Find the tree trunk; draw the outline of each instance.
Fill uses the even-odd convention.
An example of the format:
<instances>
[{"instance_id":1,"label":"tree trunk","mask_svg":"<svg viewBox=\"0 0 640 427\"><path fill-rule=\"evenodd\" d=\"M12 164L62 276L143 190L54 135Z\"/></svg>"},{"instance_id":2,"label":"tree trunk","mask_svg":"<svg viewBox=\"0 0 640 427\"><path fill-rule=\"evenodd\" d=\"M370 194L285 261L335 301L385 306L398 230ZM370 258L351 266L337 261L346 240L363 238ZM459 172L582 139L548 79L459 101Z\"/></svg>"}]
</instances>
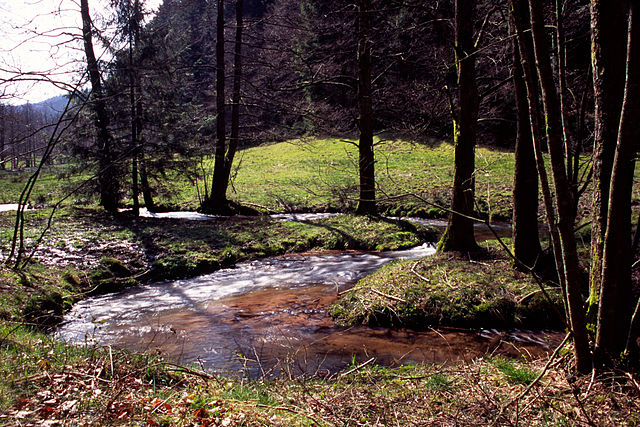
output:
<instances>
[{"instance_id":1,"label":"tree trunk","mask_svg":"<svg viewBox=\"0 0 640 427\"><path fill-rule=\"evenodd\" d=\"M594 320L600 291L604 243L607 219L611 173L615 152L620 121L620 113L624 94L626 46L627 28L624 24L627 11L623 1L591 0L592 61L595 113L594 121L595 133L593 152L593 199L590 290L589 305L589 318Z\"/></svg>"},{"instance_id":2,"label":"tree trunk","mask_svg":"<svg viewBox=\"0 0 640 427\"><path fill-rule=\"evenodd\" d=\"M358 86L357 99L359 114L358 124L360 133L358 145L359 153L359 199L355 213L362 214L375 214L376 210L375 189L375 163L373 143L373 115L371 69L371 42L370 38L372 6L371 0L358 0L358 7Z\"/></svg>"},{"instance_id":3,"label":"tree trunk","mask_svg":"<svg viewBox=\"0 0 640 427\"><path fill-rule=\"evenodd\" d=\"M99 157L99 165L98 180L100 195L100 203L107 212L116 213L118 208L118 184L116 179L111 150L111 136L108 128L109 122L102 88L100 72L93 48L92 37L92 27L89 9L88 0L80 0L83 29L83 36L84 48L87 61L88 72L92 89L91 95L94 114L94 124L96 128Z\"/></svg>"},{"instance_id":4,"label":"tree trunk","mask_svg":"<svg viewBox=\"0 0 640 427\"><path fill-rule=\"evenodd\" d=\"M536 65L539 78L546 121L546 132L556 199L558 225L564 272L569 319L574 339L574 353L576 368L579 372L588 372L591 368L591 361L581 294L581 276L574 230L575 215L573 207L573 197L565 165L565 156L563 139L561 109L558 95L553 77L549 49L546 43L545 28L541 2L535 0L529 0L530 15Z\"/></svg>"},{"instance_id":5,"label":"tree trunk","mask_svg":"<svg viewBox=\"0 0 640 427\"><path fill-rule=\"evenodd\" d=\"M6 167L5 161L6 157L5 149L6 127L6 121L7 107L0 103L0 169L5 171Z\"/></svg>"},{"instance_id":6,"label":"tree trunk","mask_svg":"<svg viewBox=\"0 0 640 427\"><path fill-rule=\"evenodd\" d=\"M527 269L536 267L542 252L540 244L538 229L538 177L532 133L532 127L529 112L529 104L527 98L527 91L517 38L513 38L513 47L514 64L513 71L517 118L517 132L515 148L515 162L513 196L513 214L512 237L513 252L519 266Z\"/></svg>"},{"instance_id":7,"label":"tree trunk","mask_svg":"<svg viewBox=\"0 0 640 427\"><path fill-rule=\"evenodd\" d=\"M216 103L217 109L216 132L215 158L211 197L206 203L205 209L212 212L217 211L219 212L224 210L227 204L226 193L227 185L225 182L225 171L226 167L225 163L226 147L226 129L225 88L225 67L224 36L224 0L217 0L217 27L216 50Z\"/></svg>"},{"instance_id":8,"label":"tree trunk","mask_svg":"<svg viewBox=\"0 0 640 427\"><path fill-rule=\"evenodd\" d=\"M224 186L225 195L228 188L232 166L237 149L239 141L240 111L241 83L243 77L242 70L242 55L243 19L243 0L236 0L236 30L234 48L234 76L232 94L231 131L228 147L225 158L225 167L223 181L220 186Z\"/></svg>"},{"instance_id":9,"label":"tree trunk","mask_svg":"<svg viewBox=\"0 0 640 427\"><path fill-rule=\"evenodd\" d=\"M456 38L455 53L458 84L458 105L453 118L453 130L455 151L453 191L451 209L447 227L438 245L438 251L463 251L476 250L477 246L474 235L473 221L470 217L474 215L475 169L475 155L476 135L479 99L475 76L475 55L476 47L473 40L473 25L475 17L475 0L455 0L455 16Z\"/></svg>"},{"instance_id":10,"label":"tree trunk","mask_svg":"<svg viewBox=\"0 0 640 427\"><path fill-rule=\"evenodd\" d=\"M631 282L631 265L632 261L631 240L631 203L634 172L640 129L637 125L640 121L640 25L632 19L640 10L635 1L630 1L626 82L615 155L611 177L607 218L608 218L603 251L602 273L595 352L596 366L614 367L626 346L628 333L631 326L631 315L634 307Z\"/></svg>"},{"instance_id":11,"label":"tree trunk","mask_svg":"<svg viewBox=\"0 0 640 427\"><path fill-rule=\"evenodd\" d=\"M133 212L134 216L139 216L140 207L139 200L138 167L139 145L138 137L139 133L138 126L139 121L137 115L138 112L136 99L137 79L136 71L134 65L134 43L136 42L134 33L138 32L133 28L138 26L131 12L131 0L129 0L128 5L129 19L128 23L129 35L129 56L130 110L131 141L130 141L132 157L131 162L132 189ZM135 8L137 9L138 4L137 0L135 0ZM137 17L137 10L133 12Z\"/></svg>"},{"instance_id":12,"label":"tree trunk","mask_svg":"<svg viewBox=\"0 0 640 427\"><path fill-rule=\"evenodd\" d=\"M538 74L535 65L535 56L531 31L531 24L527 0L511 0L513 21L516 31L519 50L527 91L527 96L536 164L544 204L543 204L552 244L555 265L559 284L563 294L564 311L568 314L568 305L566 293L566 285L563 260L553 198L549 179L546 168L545 159L543 152L543 142L545 138L545 134L541 120L541 111Z\"/></svg>"}]
</instances>

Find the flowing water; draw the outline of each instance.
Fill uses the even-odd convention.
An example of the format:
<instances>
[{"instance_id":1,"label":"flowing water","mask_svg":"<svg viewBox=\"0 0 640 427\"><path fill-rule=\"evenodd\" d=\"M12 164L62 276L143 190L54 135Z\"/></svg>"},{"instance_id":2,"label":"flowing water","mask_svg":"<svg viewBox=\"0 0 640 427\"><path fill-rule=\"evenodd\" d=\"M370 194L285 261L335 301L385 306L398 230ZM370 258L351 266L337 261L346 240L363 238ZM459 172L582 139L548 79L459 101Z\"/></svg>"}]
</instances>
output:
<instances>
[{"instance_id":1,"label":"flowing water","mask_svg":"<svg viewBox=\"0 0 640 427\"><path fill-rule=\"evenodd\" d=\"M237 268L227 269L193 279L143 285L118 293L85 299L74 306L58 332L59 337L70 341L117 345L134 350L154 350L178 362L196 362L209 371L231 372L239 370L248 375L276 374L285 371L294 374L311 374L333 372L346 366L354 360L359 361L375 356L376 362L389 365L412 362L449 362L474 359L488 352L495 352L536 356L544 353L562 338L556 333L442 330L425 332L365 327L340 328L327 316L327 308L337 297L337 293L351 286L360 278L394 259L423 257L434 252L433 246L424 245L413 250L379 253L345 252L303 254L271 258L238 264Z\"/></svg>"}]
</instances>

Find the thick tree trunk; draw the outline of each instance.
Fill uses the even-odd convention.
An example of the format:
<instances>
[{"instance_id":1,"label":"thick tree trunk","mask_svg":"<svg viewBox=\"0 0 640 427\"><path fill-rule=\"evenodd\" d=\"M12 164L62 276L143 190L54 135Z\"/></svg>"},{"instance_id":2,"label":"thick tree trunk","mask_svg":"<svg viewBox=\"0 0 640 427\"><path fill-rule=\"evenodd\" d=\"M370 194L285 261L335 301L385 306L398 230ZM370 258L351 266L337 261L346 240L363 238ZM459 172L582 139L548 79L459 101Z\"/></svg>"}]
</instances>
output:
<instances>
[{"instance_id":1,"label":"thick tree trunk","mask_svg":"<svg viewBox=\"0 0 640 427\"><path fill-rule=\"evenodd\" d=\"M558 225L564 272L569 318L574 340L574 353L576 368L579 372L588 372L591 368L591 360L581 293L581 276L574 230L575 215L573 207L573 196L565 165L565 156L563 139L561 109L550 60L550 52L546 42L544 22L541 3L536 0L529 0L531 26L536 64L541 90L546 122L546 132L556 199Z\"/></svg>"},{"instance_id":2,"label":"thick tree trunk","mask_svg":"<svg viewBox=\"0 0 640 427\"><path fill-rule=\"evenodd\" d=\"M116 213L118 208L118 185L115 176L115 169L112 163L111 136L108 127L109 122L103 95L100 72L93 48L92 37L92 27L89 9L88 0L80 0L83 29L83 39L89 77L92 88L92 104L94 112L94 122L97 132L97 140L99 156L99 169L98 180L100 195L100 204L109 212Z\"/></svg>"},{"instance_id":3,"label":"thick tree trunk","mask_svg":"<svg viewBox=\"0 0 640 427\"><path fill-rule=\"evenodd\" d=\"M469 217L474 215L475 171L475 155L476 135L479 99L475 76L475 52L476 48L473 38L473 25L475 17L475 0L455 0L455 15L456 37L455 53L458 83L458 105L453 117L453 130L455 151L454 168L454 175L451 210L447 227L438 245L438 251L466 251L478 249L474 234L473 220Z\"/></svg>"},{"instance_id":4,"label":"thick tree trunk","mask_svg":"<svg viewBox=\"0 0 640 427\"><path fill-rule=\"evenodd\" d=\"M529 104L527 98L527 91L517 38L513 38L513 52L514 64L513 71L517 118L517 134L515 148L515 162L513 196L513 214L512 237L513 253L520 267L529 268L534 268L538 262L542 252L540 244L538 229L538 177L532 133L532 127L529 112Z\"/></svg>"},{"instance_id":5,"label":"thick tree trunk","mask_svg":"<svg viewBox=\"0 0 640 427\"><path fill-rule=\"evenodd\" d=\"M226 167L225 163L226 147L226 117L225 94L225 62L224 39L224 0L217 0L217 27L216 50L216 103L217 109L216 132L215 157L214 170L212 182L212 189L210 199L205 202L205 210L213 212L225 210L227 204L226 193L227 185L225 182L225 171Z\"/></svg>"},{"instance_id":6,"label":"thick tree trunk","mask_svg":"<svg viewBox=\"0 0 640 427\"><path fill-rule=\"evenodd\" d=\"M359 180L360 184L359 199L356 211L359 214L375 214L376 210L375 189L375 162L373 144L373 115L371 69L371 42L370 38L372 5L370 0L358 0L358 88L357 99L359 111L359 117L358 124L360 133L358 145L359 151Z\"/></svg>"},{"instance_id":7,"label":"thick tree trunk","mask_svg":"<svg viewBox=\"0 0 640 427\"><path fill-rule=\"evenodd\" d=\"M616 148L609 191L608 218L603 251L602 273L595 352L596 366L613 367L625 349L631 322L632 311L634 306L631 283L631 265L632 261L631 240L631 201L636 154L640 137L640 129L637 125L640 121L640 24L634 21L634 17L640 10L635 1L630 2L626 83Z\"/></svg>"},{"instance_id":8,"label":"thick tree trunk","mask_svg":"<svg viewBox=\"0 0 640 427\"><path fill-rule=\"evenodd\" d=\"M595 320L600 290L604 243L606 229L611 173L615 152L620 120L620 113L623 100L625 77L626 40L627 34L625 1L591 0L592 61L595 113L594 121L595 133L593 152L593 199L591 263L589 308L589 318Z\"/></svg>"}]
</instances>

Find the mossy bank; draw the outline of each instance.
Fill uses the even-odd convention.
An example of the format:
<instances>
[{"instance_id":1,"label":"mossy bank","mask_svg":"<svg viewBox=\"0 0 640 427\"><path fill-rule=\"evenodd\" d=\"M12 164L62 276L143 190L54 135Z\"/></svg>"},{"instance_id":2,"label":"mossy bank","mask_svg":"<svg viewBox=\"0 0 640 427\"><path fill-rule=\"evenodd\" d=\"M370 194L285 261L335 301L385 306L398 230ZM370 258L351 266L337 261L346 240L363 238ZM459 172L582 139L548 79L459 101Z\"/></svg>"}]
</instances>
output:
<instances>
[{"instance_id":1,"label":"mossy bank","mask_svg":"<svg viewBox=\"0 0 640 427\"><path fill-rule=\"evenodd\" d=\"M551 328L560 330L563 326L559 313L563 312L561 291L545 283L545 293L529 273L523 273L513 268L512 262L497 246L494 241L480 253L472 254L440 253L418 260L400 260L387 265L377 272L363 279L333 305L331 311L332 315L338 322L346 325L363 324L374 326L390 326L420 329L442 326L450 326L470 328L511 328L516 327L532 329Z\"/></svg>"}]
</instances>

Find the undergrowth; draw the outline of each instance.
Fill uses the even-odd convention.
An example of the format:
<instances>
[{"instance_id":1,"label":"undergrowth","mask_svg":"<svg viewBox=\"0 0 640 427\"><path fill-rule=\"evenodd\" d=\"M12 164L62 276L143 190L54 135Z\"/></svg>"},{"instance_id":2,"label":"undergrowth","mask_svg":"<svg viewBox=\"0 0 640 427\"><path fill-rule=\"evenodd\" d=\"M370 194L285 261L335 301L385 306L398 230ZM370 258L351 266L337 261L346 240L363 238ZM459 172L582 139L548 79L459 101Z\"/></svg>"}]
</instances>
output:
<instances>
[{"instance_id":1,"label":"undergrowth","mask_svg":"<svg viewBox=\"0 0 640 427\"><path fill-rule=\"evenodd\" d=\"M388 368L374 364L356 365L330 376L306 378L257 378L212 376L195 368L175 365L157 356L132 354L108 347L81 347L69 346L24 327L0 323L0 367L5 374L0 379L0 423L26 425L142 425L154 426L263 425L301 426L320 425L517 425L524 420L530 425L633 425L640 422L640 401L628 396L640 391L632 378L602 378L591 385L589 377L574 378L568 356L558 359L539 382L533 383L533 376L542 371L543 360L536 361L489 359L454 365L417 364Z\"/></svg>"}]
</instances>

